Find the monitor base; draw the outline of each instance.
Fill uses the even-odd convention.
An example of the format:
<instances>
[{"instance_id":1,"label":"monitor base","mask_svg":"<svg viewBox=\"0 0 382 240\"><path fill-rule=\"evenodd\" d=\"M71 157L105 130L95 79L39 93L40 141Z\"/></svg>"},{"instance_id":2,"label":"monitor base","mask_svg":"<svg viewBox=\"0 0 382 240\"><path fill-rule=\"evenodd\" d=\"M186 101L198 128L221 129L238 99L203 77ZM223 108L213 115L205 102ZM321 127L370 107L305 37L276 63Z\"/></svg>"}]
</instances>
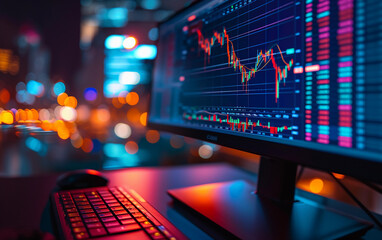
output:
<instances>
[{"instance_id":1,"label":"monitor base","mask_svg":"<svg viewBox=\"0 0 382 240\"><path fill-rule=\"evenodd\" d=\"M318 239L358 238L364 234L373 226L369 223L358 220L327 210L301 202L295 202L289 205L281 204L271 199L260 196L254 192L255 186L248 182L239 180L228 182L208 184L172 190L167 191L173 199L174 207L203 230L215 239Z\"/></svg>"}]
</instances>

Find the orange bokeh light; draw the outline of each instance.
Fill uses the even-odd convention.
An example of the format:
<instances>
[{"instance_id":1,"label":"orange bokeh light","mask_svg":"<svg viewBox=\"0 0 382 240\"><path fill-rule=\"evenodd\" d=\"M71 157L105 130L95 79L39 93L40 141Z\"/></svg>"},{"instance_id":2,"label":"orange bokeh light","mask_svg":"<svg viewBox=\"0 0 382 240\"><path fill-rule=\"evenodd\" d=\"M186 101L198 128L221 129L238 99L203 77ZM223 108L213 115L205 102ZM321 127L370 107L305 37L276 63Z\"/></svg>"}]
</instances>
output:
<instances>
[{"instance_id":1,"label":"orange bokeh light","mask_svg":"<svg viewBox=\"0 0 382 240\"><path fill-rule=\"evenodd\" d=\"M0 115L0 122L7 124L13 124L14 120L13 113L10 111L2 111Z\"/></svg>"},{"instance_id":2,"label":"orange bokeh light","mask_svg":"<svg viewBox=\"0 0 382 240\"><path fill-rule=\"evenodd\" d=\"M64 105L68 107L76 108L77 106L77 100L74 96L71 96L67 97L64 101Z\"/></svg>"},{"instance_id":3,"label":"orange bokeh light","mask_svg":"<svg viewBox=\"0 0 382 240\"><path fill-rule=\"evenodd\" d=\"M138 152L139 148L136 142L132 141L130 141L126 143L125 146L126 152L128 152L130 154L136 154Z\"/></svg>"},{"instance_id":4,"label":"orange bokeh light","mask_svg":"<svg viewBox=\"0 0 382 240\"><path fill-rule=\"evenodd\" d=\"M133 123L138 123L140 120L140 111L138 109L134 108L130 109L127 113L127 117L128 121L132 122Z\"/></svg>"},{"instance_id":5,"label":"orange bokeh light","mask_svg":"<svg viewBox=\"0 0 382 240\"><path fill-rule=\"evenodd\" d=\"M147 112L145 112L141 114L140 119L140 123L144 126L148 125L147 124Z\"/></svg>"},{"instance_id":6,"label":"orange bokeh light","mask_svg":"<svg viewBox=\"0 0 382 240\"><path fill-rule=\"evenodd\" d=\"M30 110L31 114L31 119L28 120L38 120L39 118L39 114L37 110L36 109L32 109Z\"/></svg>"},{"instance_id":7,"label":"orange bokeh light","mask_svg":"<svg viewBox=\"0 0 382 240\"><path fill-rule=\"evenodd\" d=\"M84 138L86 139L83 139L83 143L81 147L81 148L84 152L89 153L92 151L94 146L92 140L88 138Z\"/></svg>"},{"instance_id":8,"label":"orange bokeh light","mask_svg":"<svg viewBox=\"0 0 382 240\"><path fill-rule=\"evenodd\" d=\"M153 144L158 142L160 138L160 133L158 131L154 130L150 130L148 131L147 131L146 135L146 139L148 142Z\"/></svg>"},{"instance_id":9,"label":"orange bokeh light","mask_svg":"<svg viewBox=\"0 0 382 240\"><path fill-rule=\"evenodd\" d=\"M6 89L2 89L0 92L0 102L4 103L5 104L9 102L10 98L10 94L8 90Z\"/></svg>"},{"instance_id":10,"label":"orange bokeh light","mask_svg":"<svg viewBox=\"0 0 382 240\"><path fill-rule=\"evenodd\" d=\"M135 92L131 92L127 94L126 99L126 103L132 106L136 105L139 101L139 95Z\"/></svg>"},{"instance_id":11,"label":"orange bokeh light","mask_svg":"<svg viewBox=\"0 0 382 240\"><path fill-rule=\"evenodd\" d=\"M48 131L52 130L52 125L50 121L46 120L44 120L43 122L42 120L41 127L44 131Z\"/></svg>"},{"instance_id":12,"label":"orange bokeh light","mask_svg":"<svg viewBox=\"0 0 382 240\"><path fill-rule=\"evenodd\" d=\"M61 104L59 105L63 106L65 105L65 101L67 97L68 99L68 95L65 93L60 93L62 94L58 95L57 100L58 104Z\"/></svg>"},{"instance_id":13,"label":"orange bokeh light","mask_svg":"<svg viewBox=\"0 0 382 240\"><path fill-rule=\"evenodd\" d=\"M311 192L316 193L316 194L321 192L323 190L324 184L323 180L318 178L314 178L316 179L313 179L310 183L309 187Z\"/></svg>"}]
</instances>

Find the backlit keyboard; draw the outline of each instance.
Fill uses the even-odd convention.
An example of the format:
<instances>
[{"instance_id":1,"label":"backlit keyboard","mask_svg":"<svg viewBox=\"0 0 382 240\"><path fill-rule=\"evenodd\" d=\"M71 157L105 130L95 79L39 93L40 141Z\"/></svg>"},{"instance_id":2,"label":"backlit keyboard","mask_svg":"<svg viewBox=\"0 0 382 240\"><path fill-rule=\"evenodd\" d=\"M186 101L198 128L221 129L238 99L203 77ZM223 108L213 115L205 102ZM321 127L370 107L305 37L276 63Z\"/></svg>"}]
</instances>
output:
<instances>
[{"instance_id":1,"label":"backlit keyboard","mask_svg":"<svg viewBox=\"0 0 382 240\"><path fill-rule=\"evenodd\" d=\"M83 239L94 238L132 232L141 234L135 236L140 239L167 239L176 240L175 236L152 215L141 203L143 201L139 195L136 195L120 187L107 188L106 186L100 188L96 188L80 190L64 191L59 192L58 195L65 217L66 225L70 228L73 238L78 240Z\"/></svg>"}]
</instances>

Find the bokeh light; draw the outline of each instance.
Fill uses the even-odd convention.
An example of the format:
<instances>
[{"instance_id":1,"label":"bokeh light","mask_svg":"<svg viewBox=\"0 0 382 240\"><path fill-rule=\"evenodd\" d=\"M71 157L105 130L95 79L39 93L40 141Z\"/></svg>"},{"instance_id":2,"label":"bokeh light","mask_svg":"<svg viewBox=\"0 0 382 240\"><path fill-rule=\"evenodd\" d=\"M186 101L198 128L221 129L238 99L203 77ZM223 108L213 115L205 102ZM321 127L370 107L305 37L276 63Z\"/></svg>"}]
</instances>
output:
<instances>
[{"instance_id":1,"label":"bokeh light","mask_svg":"<svg viewBox=\"0 0 382 240\"><path fill-rule=\"evenodd\" d=\"M97 90L94 88L86 88L84 92L84 97L86 100L92 102L90 101L95 101L97 98Z\"/></svg>"},{"instance_id":2,"label":"bokeh light","mask_svg":"<svg viewBox=\"0 0 382 240\"><path fill-rule=\"evenodd\" d=\"M48 109L41 109L39 112L39 119L42 121L46 120L50 120L50 113Z\"/></svg>"},{"instance_id":3,"label":"bokeh light","mask_svg":"<svg viewBox=\"0 0 382 240\"><path fill-rule=\"evenodd\" d=\"M208 159L212 157L213 153L213 148L209 145L205 144L201 146L200 146L198 150L199 156L204 159Z\"/></svg>"},{"instance_id":4,"label":"bokeh light","mask_svg":"<svg viewBox=\"0 0 382 240\"><path fill-rule=\"evenodd\" d=\"M126 103L132 106L136 105L139 101L139 95L135 92L129 92L126 97Z\"/></svg>"},{"instance_id":5,"label":"bokeh light","mask_svg":"<svg viewBox=\"0 0 382 240\"><path fill-rule=\"evenodd\" d=\"M4 88L4 90L3 88L0 92L0 102L4 104L7 104L9 102L10 98L10 94L8 90Z\"/></svg>"},{"instance_id":6,"label":"bokeh light","mask_svg":"<svg viewBox=\"0 0 382 240\"><path fill-rule=\"evenodd\" d=\"M124 39L123 43L123 47L126 49L132 49L137 45L137 41L136 38L135 38L131 36L127 37L126 39Z\"/></svg>"},{"instance_id":7,"label":"bokeh light","mask_svg":"<svg viewBox=\"0 0 382 240\"><path fill-rule=\"evenodd\" d=\"M184 138L181 136L176 135L172 135L170 139L170 144L173 148L178 149L183 147L184 145Z\"/></svg>"},{"instance_id":8,"label":"bokeh light","mask_svg":"<svg viewBox=\"0 0 382 240\"><path fill-rule=\"evenodd\" d=\"M30 80L27 84L26 88L29 94L36 96L41 96L44 92L44 86L43 84L39 82L34 80Z\"/></svg>"},{"instance_id":9,"label":"bokeh light","mask_svg":"<svg viewBox=\"0 0 382 240\"><path fill-rule=\"evenodd\" d=\"M58 95L57 100L58 104L61 104L59 105L63 106L65 105L65 101L67 97L68 99L68 95L66 93L62 93Z\"/></svg>"},{"instance_id":10,"label":"bokeh light","mask_svg":"<svg viewBox=\"0 0 382 240\"><path fill-rule=\"evenodd\" d=\"M333 174L335 178L340 179L344 179L345 177L345 175L336 173L331 173Z\"/></svg>"},{"instance_id":11,"label":"bokeh light","mask_svg":"<svg viewBox=\"0 0 382 240\"><path fill-rule=\"evenodd\" d=\"M93 142L92 140L88 138L84 138L83 140L83 144L82 144L81 148L84 152L89 153L93 150Z\"/></svg>"},{"instance_id":12,"label":"bokeh light","mask_svg":"<svg viewBox=\"0 0 382 240\"><path fill-rule=\"evenodd\" d=\"M77 117L77 113L75 109L71 107L62 107L60 111L60 115L63 120L71 122L75 121Z\"/></svg>"},{"instance_id":13,"label":"bokeh light","mask_svg":"<svg viewBox=\"0 0 382 240\"><path fill-rule=\"evenodd\" d=\"M57 96L65 92L66 88L65 84L62 82L58 82L54 85L53 89L53 93L56 95L54 96Z\"/></svg>"},{"instance_id":14,"label":"bokeh light","mask_svg":"<svg viewBox=\"0 0 382 240\"><path fill-rule=\"evenodd\" d=\"M147 124L147 112L145 112L141 114L140 119L140 123L144 126L148 125Z\"/></svg>"},{"instance_id":15,"label":"bokeh light","mask_svg":"<svg viewBox=\"0 0 382 240\"><path fill-rule=\"evenodd\" d=\"M9 124L13 124L14 120L13 113L10 111L1 111L0 116L0 123L3 122L1 123Z\"/></svg>"},{"instance_id":16,"label":"bokeh light","mask_svg":"<svg viewBox=\"0 0 382 240\"><path fill-rule=\"evenodd\" d=\"M146 132L146 139L148 142L153 144L158 142L160 138L160 133L158 131L154 130L150 130Z\"/></svg>"},{"instance_id":17,"label":"bokeh light","mask_svg":"<svg viewBox=\"0 0 382 240\"><path fill-rule=\"evenodd\" d=\"M130 109L127 113L127 120L133 123L139 123L140 121L140 112L137 108L134 108Z\"/></svg>"},{"instance_id":18,"label":"bokeh light","mask_svg":"<svg viewBox=\"0 0 382 240\"><path fill-rule=\"evenodd\" d=\"M323 190L324 184L323 180L318 178L314 178L316 179L313 179L310 183L309 187L311 192L315 193L319 193Z\"/></svg>"},{"instance_id":19,"label":"bokeh light","mask_svg":"<svg viewBox=\"0 0 382 240\"><path fill-rule=\"evenodd\" d=\"M136 154L138 152L139 148L137 143L133 141L128 141L125 145L125 149L127 153L132 154Z\"/></svg>"},{"instance_id":20,"label":"bokeh light","mask_svg":"<svg viewBox=\"0 0 382 240\"><path fill-rule=\"evenodd\" d=\"M68 107L76 108L77 106L77 100L74 96L70 96L66 98L64 102L64 105Z\"/></svg>"},{"instance_id":21,"label":"bokeh light","mask_svg":"<svg viewBox=\"0 0 382 240\"><path fill-rule=\"evenodd\" d=\"M116 135L117 136L122 139L126 139L130 137L132 132L131 127L128 125L124 123L117 123L114 128L114 132Z\"/></svg>"}]
</instances>

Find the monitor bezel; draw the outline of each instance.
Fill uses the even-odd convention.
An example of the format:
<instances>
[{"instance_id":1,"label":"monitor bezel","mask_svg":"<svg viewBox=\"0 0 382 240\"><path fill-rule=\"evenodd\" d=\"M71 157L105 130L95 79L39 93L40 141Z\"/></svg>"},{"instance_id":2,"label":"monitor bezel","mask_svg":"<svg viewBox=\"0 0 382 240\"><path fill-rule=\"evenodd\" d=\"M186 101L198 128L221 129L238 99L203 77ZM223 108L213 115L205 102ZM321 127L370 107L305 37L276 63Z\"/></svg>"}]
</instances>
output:
<instances>
[{"instance_id":1,"label":"monitor bezel","mask_svg":"<svg viewBox=\"0 0 382 240\"><path fill-rule=\"evenodd\" d=\"M193 138L227 147L236 149L259 155L291 162L304 166L327 172L333 172L348 175L362 180L375 182L382 184L382 162L373 161L368 159L339 154L305 147L289 145L284 143L279 143L242 136L237 136L226 133L178 126L155 122L150 121L150 114L152 105L154 73L152 73L152 80L149 85L150 94L147 127L153 129ZM159 32L162 25L175 18L199 4L208 1L196 1L187 7L182 9L158 24ZM158 57L154 60L154 69L155 69ZM158 38L157 43L160 43Z\"/></svg>"}]
</instances>

